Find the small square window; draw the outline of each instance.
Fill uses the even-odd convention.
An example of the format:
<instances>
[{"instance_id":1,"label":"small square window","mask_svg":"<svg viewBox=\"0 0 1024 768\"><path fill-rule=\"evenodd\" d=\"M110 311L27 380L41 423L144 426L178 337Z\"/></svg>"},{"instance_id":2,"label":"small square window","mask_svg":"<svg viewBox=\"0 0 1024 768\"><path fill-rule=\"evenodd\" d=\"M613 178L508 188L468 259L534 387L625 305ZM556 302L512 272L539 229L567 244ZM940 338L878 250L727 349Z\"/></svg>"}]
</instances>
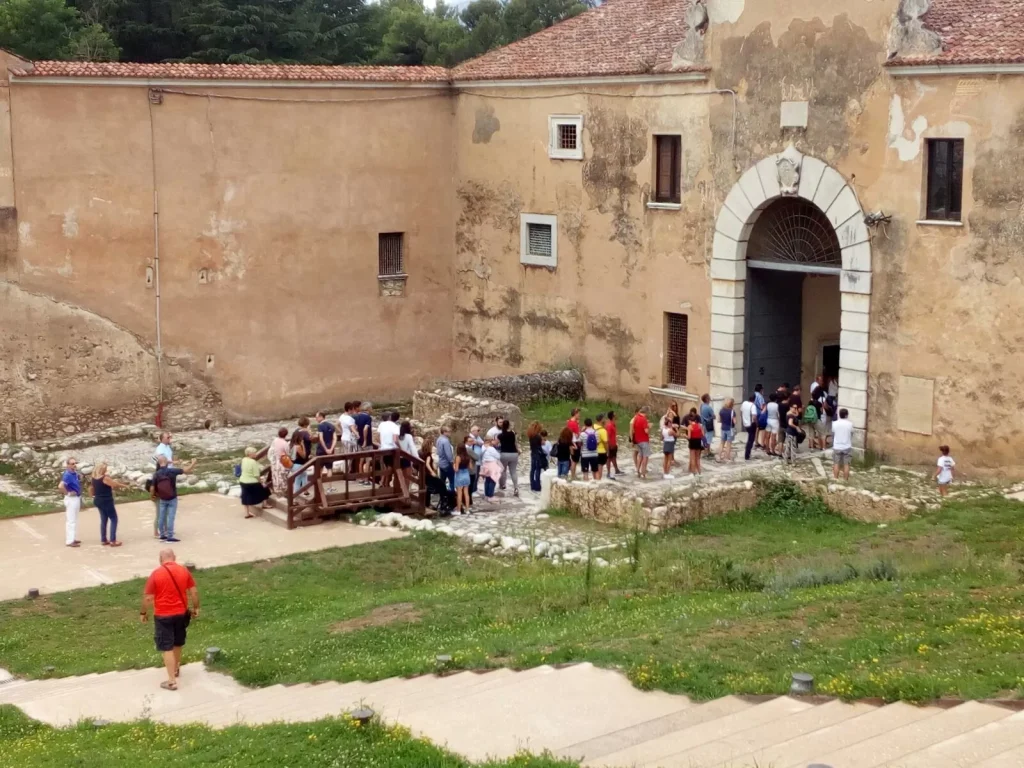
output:
<instances>
[{"instance_id":1,"label":"small square window","mask_svg":"<svg viewBox=\"0 0 1024 768\"><path fill-rule=\"evenodd\" d=\"M655 169L654 202L679 204L681 200L680 193L681 167L681 137L677 135L659 135L654 137L655 143Z\"/></svg>"},{"instance_id":2,"label":"small square window","mask_svg":"<svg viewBox=\"0 0 1024 768\"><path fill-rule=\"evenodd\" d=\"M557 265L557 217L552 215L528 214L521 214L521 263L525 265L541 266L553 268Z\"/></svg>"},{"instance_id":3,"label":"small square window","mask_svg":"<svg viewBox=\"0 0 1024 768\"><path fill-rule=\"evenodd\" d=\"M927 139L926 219L936 221L961 221L962 213L962 200L964 145L963 139Z\"/></svg>"},{"instance_id":4,"label":"small square window","mask_svg":"<svg viewBox=\"0 0 1024 768\"><path fill-rule=\"evenodd\" d=\"M378 252L378 277L404 276L404 233L380 233L379 237Z\"/></svg>"},{"instance_id":5,"label":"small square window","mask_svg":"<svg viewBox=\"0 0 1024 768\"><path fill-rule=\"evenodd\" d=\"M687 381L688 333L688 316L683 314L665 313L665 337L666 385L684 387Z\"/></svg>"},{"instance_id":6,"label":"small square window","mask_svg":"<svg viewBox=\"0 0 1024 768\"><path fill-rule=\"evenodd\" d=\"M556 159L583 159L582 132L582 116L549 116L549 157Z\"/></svg>"}]
</instances>

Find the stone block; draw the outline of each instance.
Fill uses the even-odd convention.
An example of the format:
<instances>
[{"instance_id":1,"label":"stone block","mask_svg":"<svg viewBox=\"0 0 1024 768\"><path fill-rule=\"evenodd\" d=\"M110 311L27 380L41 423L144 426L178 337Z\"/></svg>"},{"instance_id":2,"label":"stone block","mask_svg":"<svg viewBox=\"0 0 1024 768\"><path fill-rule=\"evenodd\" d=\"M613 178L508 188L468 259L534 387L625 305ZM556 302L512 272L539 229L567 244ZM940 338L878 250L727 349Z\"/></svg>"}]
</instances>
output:
<instances>
[{"instance_id":1,"label":"stone block","mask_svg":"<svg viewBox=\"0 0 1024 768\"><path fill-rule=\"evenodd\" d=\"M841 308L842 312L849 312L865 314L870 314L870 296L865 294L845 293L841 293Z\"/></svg>"},{"instance_id":2,"label":"stone block","mask_svg":"<svg viewBox=\"0 0 1024 768\"><path fill-rule=\"evenodd\" d=\"M710 354L710 363L713 367L733 369L742 369L743 363L743 350L733 351L720 350L712 348Z\"/></svg>"},{"instance_id":3,"label":"stone block","mask_svg":"<svg viewBox=\"0 0 1024 768\"><path fill-rule=\"evenodd\" d=\"M755 166L759 176L767 200L771 200L780 196L781 192L778 176L777 156L773 155L764 158Z\"/></svg>"},{"instance_id":4,"label":"stone block","mask_svg":"<svg viewBox=\"0 0 1024 768\"><path fill-rule=\"evenodd\" d=\"M740 220L746 222L751 216L754 210L754 206L750 202L739 185L734 185L724 201L724 205L730 209L736 216Z\"/></svg>"},{"instance_id":5,"label":"stone block","mask_svg":"<svg viewBox=\"0 0 1024 768\"><path fill-rule=\"evenodd\" d=\"M870 327L870 315L857 312L843 311L841 314L841 327L842 331L868 332Z\"/></svg>"},{"instance_id":6,"label":"stone block","mask_svg":"<svg viewBox=\"0 0 1024 768\"><path fill-rule=\"evenodd\" d=\"M867 391L867 375L866 371L859 371L844 369L841 365L839 374L840 388L840 402L842 402L842 394L845 389Z\"/></svg>"},{"instance_id":7,"label":"stone block","mask_svg":"<svg viewBox=\"0 0 1024 768\"><path fill-rule=\"evenodd\" d=\"M838 229L841 225L850 220L855 216L862 215L860 204L852 188L847 185L841 191L826 213L826 215L834 227Z\"/></svg>"},{"instance_id":8,"label":"stone block","mask_svg":"<svg viewBox=\"0 0 1024 768\"><path fill-rule=\"evenodd\" d=\"M853 371L864 372L866 373L868 369L868 356L866 352L860 352L851 350L844 347L840 349L840 368Z\"/></svg>"},{"instance_id":9,"label":"stone block","mask_svg":"<svg viewBox=\"0 0 1024 768\"><path fill-rule=\"evenodd\" d=\"M844 386L840 388L839 401L843 407L866 409L868 396L866 390L852 389Z\"/></svg>"},{"instance_id":10,"label":"stone block","mask_svg":"<svg viewBox=\"0 0 1024 768\"><path fill-rule=\"evenodd\" d=\"M720 368L712 366L710 369L710 379L713 386L734 388L738 387L742 387L743 379L743 372L742 368Z\"/></svg>"},{"instance_id":11,"label":"stone block","mask_svg":"<svg viewBox=\"0 0 1024 768\"><path fill-rule=\"evenodd\" d=\"M780 111L780 128L807 128L809 116L809 103L806 101L782 101Z\"/></svg>"},{"instance_id":12,"label":"stone block","mask_svg":"<svg viewBox=\"0 0 1024 768\"><path fill-rule=\"evenodd\" d=\"M749 168L741 177L738 183L753 209L758 209L768 198L765 192L758 174L756 168Z\"/></svg>"},{"instance_id":13,"label":"stone block","mask_svg":"<svg viewBox=\"0 0 1024 768\"><path fill-rule=\"evenodd\" d=\"M716 411L727 399L731 398L735 401L737 405L743 401L743 386L732 387L716 386L711 387L711 396L713 401L716 405Z\"/></svg>"},{"instance_id":14,"label":"stone block","mask_svg":"<svg viewBox=\"0 0 1024 768\"><path fill-rule=\"evenodd\" d=\"M746 276L746 260L741 260L737 261L733 260L717 259L713 258L711 264L711 279L737 281L745 280Z\"/></svg>"},{"instance_id":15,"label":"stone block","mask_svg":"<svg viewBox=\"0 0 1024 768\"><path fill-rule=\"evenodd\" d=\"M714 259L731 260L733 261L743 259L746 257L747 241L738 242L733 238L717 230L714 235L712 255Z\"/></svg>"},{"instance_id":16,"label":"stone block","mask_svg":"<svg viewBox=\"0 0 1024 768\"><path fill-rule=\"evenodd\" d=\"M841 248L845 248L862 243L866 243L870 241L870 235L862 216L858 216L850 219L841 225L837 230L837 235Z\"/></svg>"},{"instance_id":17,"label":"stone block","mask_svg":"<svg viewBox=\"0 0 1024 768\"><path fill-rule=\"evenodd\" d=\"M933 432L934 390L934 379L905 376L900 376L897 404L897 426L899 430L930 436Z\"/></svg>"},{"instance_id":18,"label":"stone block","mask_svg":"<svg viewBox=\"0 0 1024 768\"><path fill-rule=\"evenodd\" d=\"M866 447L867 442L866 438L867 436L866 429L859 429L855 428L853 432L853 438L852 440L854 448L863 451Z\"/></svg>"},{"instance_id":19,"label":"stone block","mask_svg":"<svg viewBox=\"0 0 1024 768\"><path fill-rule=\"evenodd\" d=\"M711 349L733 352L744 350L744 333L725 333L712 331L711 338Z\"/></svg>"},{"instance_id":20,"label":"stone block","mask_svg":"<svg viewBox=\"0 0 1024 768\"><path fill-rule=\"evenodd\" d=\"M745 300L742 298L730 298L717 296L713 296L711 302L711 310L713 314L726 315L741 315L745 314Z\"/></svg>"},{"instance_id":21,"label":"stone block","mask_svg":"<svg viewBox=\"0 0 1024 768\"><path fill-rule=\"evenodd\" d=\"M826 166L815 194L813 201L817 207L823 211L827 211L838 197L840 193L847 185L845 180L837 171L830 167Z\"/></svg>"},{"instance_id":22,"label":"stone block","mask_svg":"<svg viewBox=\"0 0 1024 768\"><path fill-rule=\"evenodd\" d=\"M872 253L870 243L864 242L841 249L841 252L843 269L861 272L870 272L872 267L871 260Z\"/></svg>"},{"instance_id":23,"label":"stone block","mask_svg":"<svg viewBox=\"0 0 1024 768\"><path fill-rule=\"evenodd\" d=\"M865 409L853 408L847 408L849 412L848 418L852 422L855 429L866 429L866 416L867 412Z\"/></svg>"},{"instance_id":24,"label":"stone block","mask_svg":"<svg viewBox=\"0 0 1024 768\"><path fill-rule=\"evenodd\" d=\"M736 281L718 280L712 280L712 296L720 296L728 298L741 298L745 296L745 280Z\"/></svg>"},{"instance_id":25,"label":"stone block","mask_svg":"<svg viewBox=\"0 0 1024 768\"><path fill-rule=\"evenodd\" d=\"M869 344L869 334L866 332L847 330L842 330L840 339L841 349L848 349L854 351L867 353Z\"/></svg>"},{"instance_id":26,"label":"stone block","mask_svg":"<svg viewBox=\"0 0 1024 768\"><path fill-rule=\"evenodd\" d=\"M735 334L743 334L745 327L745 317L742 315L711 315L711 328L712 332Z\"/></svg>"},{"instance_id":27,"label":"stone block","mask_svg":"<svg viewBox=\"0 0 1024 768\"><path fill-rule=\"evenodd\" d=\"M844 293L855 293L859 294L870 295L871 291L871 273L865 272L858 272L844 269L841 274L840 283L840 290Z\"/></svg>"},{"instance_id":28,"label":"stone block","mask_svg":"<svg viewBox=\"0 0 1024 768\"><path fill-rule=\"evenodd\" d=\"M745 221L739 219L732 211L725 207L722 207L716 221L716 232L723 234L735 241L743 239L743 233Z\"/></svg>"},{"instance_id":29,"label":"stone block","mask_svg":"<svg viewBox=\"0 0 1024 768\"><path fill-rule=\"evenodd\" d=\"M801 175L799 188L798 192L799 196L812 202L823 174L827 166L824 162L816 158L804 155L801 165Z\"/></svg>"}]
</instances>

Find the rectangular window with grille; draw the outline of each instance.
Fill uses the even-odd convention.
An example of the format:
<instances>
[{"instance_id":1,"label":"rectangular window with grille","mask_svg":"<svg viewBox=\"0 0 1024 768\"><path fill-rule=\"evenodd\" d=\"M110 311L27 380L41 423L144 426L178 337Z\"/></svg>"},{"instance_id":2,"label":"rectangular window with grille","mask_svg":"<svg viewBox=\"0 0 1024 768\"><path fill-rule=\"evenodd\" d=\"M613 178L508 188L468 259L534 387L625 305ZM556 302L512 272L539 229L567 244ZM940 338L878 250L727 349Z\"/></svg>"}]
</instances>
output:
<instances>
[{"instance_id":1,"label":"rectangular window with grille","mask_svg":"<svg viewBox=\"0 0 1024 768\"><path fill-rule=\"evenodd\" d=\"M520 260L521 264L553 268L557 266L557 217L552 215L534 214L520 214L521 230L521 249Z\"/></svg>"},{"instance_id":2,"label":"rectangular window with grille","mask_svg":"<svg viewBox=\"0 0 1024 768\"><path fill-rule=\"evenodd\" d=\"M960 221L962 216L962 197L964 150L964 141L960 139L928 139L927 144L927 166L926 219L938 221Z\"/></svg>"},{"instance_id":3,"label":"rectangular window with grille","mask_svg":"<svg viewBox=\"0 0 1024 768\"><path fill-rule=\"evenodd\" d=\"M404 233L380 233L379 238L378 261L378 273L380 277L404 276Z\"/></svg>"},{"instance_id":4,"label":"rectangular window with grille","mask_svg":"<svg viewBox=\"0 0 1024 768\"><path fill-rule=\"evenodd\" d=\"M682 314L666 313L665 335L666 385L685 387L687 380L688 334L688 316Z\"/></svg>"},{"instance_id":5,"label":"rectangular window with grille","mask_svg":"<svg viewBox=\"0 0 1024 768\"><path fill-rule=\"evenodd\" d=\"M549 157L556 159L568 159L579 160L583 158L582 130L583 124L583 116L554 115L549 117Z\"/></svg>"},{"instance_id":6,"label":"rectangular window with grille","mask_svg":"<svg viewBox=\"0 0 1024 768\"><path fill-rule=\"evenodd\" d=\"M654 202L679 204L681 200L680 194L681 176L681 136L659 135L655 137L655 179Z\"/></svg>"}]
</instances>

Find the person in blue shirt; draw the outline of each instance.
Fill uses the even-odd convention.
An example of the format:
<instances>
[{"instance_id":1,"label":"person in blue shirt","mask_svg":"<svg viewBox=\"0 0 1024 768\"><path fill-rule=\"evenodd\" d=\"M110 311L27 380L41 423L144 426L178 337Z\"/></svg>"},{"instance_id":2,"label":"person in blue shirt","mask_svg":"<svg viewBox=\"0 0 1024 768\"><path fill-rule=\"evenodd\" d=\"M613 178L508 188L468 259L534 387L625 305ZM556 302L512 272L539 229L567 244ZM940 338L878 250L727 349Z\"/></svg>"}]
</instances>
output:
<instances>
[{"instance_id":1,"label":"person in blue shirt","mask_svg":"<svg viewBox=\"0 0 1024 768\"><path fill-rule=\"evenodd\" d=\"M66 542L66 546L77 548L82 544L76 537L77 533L77 520L81 505L81 486L79 477L77 473L77 460L72 457L67 459L65 470L62 475L58 488L64 497Z\"/></svg>"},{"instance_id":2,"label":"person in blue shirt","mask_svg":"<svg viewBox=\"0 0 1024 768\"><path fill-rule=\"evenodd\" d=\"M172 435L168 432L162 432L160 436L160 440L154 452L153 458L154 464L158 463L159 456L164 456L167 460L168 465L173 465L173 450L171 444Z\"/></svg>"}]
</instances>

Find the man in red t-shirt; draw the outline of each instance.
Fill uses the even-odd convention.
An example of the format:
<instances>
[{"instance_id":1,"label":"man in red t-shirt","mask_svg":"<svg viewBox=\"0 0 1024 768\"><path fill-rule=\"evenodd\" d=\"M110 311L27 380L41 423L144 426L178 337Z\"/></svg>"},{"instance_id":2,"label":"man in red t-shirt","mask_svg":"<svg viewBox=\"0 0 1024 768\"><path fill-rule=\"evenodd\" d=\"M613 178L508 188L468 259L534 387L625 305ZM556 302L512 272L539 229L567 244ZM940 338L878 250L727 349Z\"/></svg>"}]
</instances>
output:
<instances>
[{"instance_id":1,"label":"man in red t-shirt","mask_svg":"<svg viewBox=\"0 0 1024 768\"><path fill-rule=\"evenodd\" d=\"M566 425L573 434L573 439L572 448L570 452L571 474L571 480L575 482L577 466L580 462L580 426L579 422L580 408L573 408Z\"/></svg>"},{"instance_id":2,"label":"man in red t-shirt","mask_svg":"<svg viewBox=\"0 0 1024 768\"><path fill-rule=\"evenodd\" d=\"M152 572L145 585L140 613L142 623L147 622L149 607L153 606L156 649L162 653L168 680L161 683L161 689L176 690L182 651L186 641L186 630L191 618L197 618L199 614L199 599L196 584L188 569L176 563L174 550L166 549L159 553L160 566ZM192 607L189 612L189 601Z\"/></svg>"},{"instance_id":3,"label":"man in red t-shirt","mask_svg":"<svg viewBox=\"0 0 1024 768\"><path fill-rule=\"evenodd\" d=\"M646 479L648 460L651 454L649 431L649 423L644 413L646 409L643 405L637 407L635 415L631 423L631 438L634 444L634 461L639 477Z\"/></svg>"},{"instance_id":4,"label":"man in red t-shirt","mask_svg":"<svg viewBox=\"0 0 1024 768\"><path fill-rule=\"evenodd\" d=\"M617 464L617 454L618 450L616 416L614 411L609 411L606 421L605 426L608 438L608 479L614 479L617 474L622 474Z\"/></svg>"}]
</instances>

